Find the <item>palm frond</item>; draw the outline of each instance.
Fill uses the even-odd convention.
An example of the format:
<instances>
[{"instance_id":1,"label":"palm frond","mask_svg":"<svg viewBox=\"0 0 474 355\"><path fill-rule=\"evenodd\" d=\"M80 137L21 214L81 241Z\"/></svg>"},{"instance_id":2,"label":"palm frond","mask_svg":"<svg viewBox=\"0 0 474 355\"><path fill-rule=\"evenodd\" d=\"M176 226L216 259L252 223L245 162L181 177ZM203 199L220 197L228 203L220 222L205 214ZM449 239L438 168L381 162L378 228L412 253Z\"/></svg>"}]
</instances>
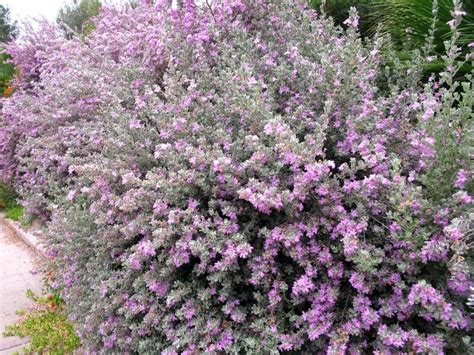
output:
<instances>
[{"instance_id":1,"label":"palm frond","mask_svg":"<svg viewBox=\"0 0 474 355\"><path fill-rule=\"evenodd\" d=\"M423 45L433 20L432 8L433 4L433 0L373 0L370 5L370 11L368 14L369 30L369 34L374 34L378 29L384 34L390 34L395 43L401 46L411 43L415 47ZM439 4L437 30L435 34L435 47L437 52L441 54L444 50L444 41L450 38L451 32L448 22L452 19L453 4L452 0L439 0ZM467 13L459 27L461 35L457 44L464 46L474 41L474 2L468 1L464 1L464 11Z\"/></svg>"}]
</instances>

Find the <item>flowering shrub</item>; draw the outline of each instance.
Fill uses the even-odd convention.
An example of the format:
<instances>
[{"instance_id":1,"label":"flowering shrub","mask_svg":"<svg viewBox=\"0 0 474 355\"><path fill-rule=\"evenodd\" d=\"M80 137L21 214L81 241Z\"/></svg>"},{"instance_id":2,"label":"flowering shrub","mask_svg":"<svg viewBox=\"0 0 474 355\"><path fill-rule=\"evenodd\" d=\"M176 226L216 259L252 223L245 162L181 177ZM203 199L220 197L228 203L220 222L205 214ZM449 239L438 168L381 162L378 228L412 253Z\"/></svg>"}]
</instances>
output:
<instances>
[{"instance_id":1,"label":"flowering shrub","mask_svg":"<svg viewBox=\"0 0 474 355\"><path fill-rule=\"evenodd\" d=\"M469 131L472 120L472 81L459 85L451 80L457 69L456 25L448 45L447 70L426 84L419 84L426 56L416 52L409 68L399 62L383 37L363 44L357 33L358 15L351 11L346 32L306 8L302 2L286 0L228 0L198 6L187 0L181 10L170 8L167 1L121 9L104 7L95 22L96 29L86 40L64 40L57 28L47 24L8 47L20 72L13 97L4 100L0 163L2 178L14 182L29 213L42 217L46 224L50 257L60 277L57 281L85 347L92 351L149 353L256 352L393 352L440 353L469 347L463 340L471 327L466 303L472 283L467 265L468 211L471 204L472 169L469 163ZM461 22L460 7L454 19Z\"/></svg>"}]
</instances>

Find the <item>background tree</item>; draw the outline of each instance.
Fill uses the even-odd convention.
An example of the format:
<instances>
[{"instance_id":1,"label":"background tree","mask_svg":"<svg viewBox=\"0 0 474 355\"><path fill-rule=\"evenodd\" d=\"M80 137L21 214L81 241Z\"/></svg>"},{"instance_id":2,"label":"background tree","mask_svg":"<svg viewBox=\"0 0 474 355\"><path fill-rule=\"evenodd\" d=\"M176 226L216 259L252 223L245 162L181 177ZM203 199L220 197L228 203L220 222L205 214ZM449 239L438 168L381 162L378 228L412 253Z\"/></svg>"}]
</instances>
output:
<instances>
[{"instance_id":1,"label":"background tree","mask_svg":"<svg viewBox=\"0 0 474 355\"><path fill-rule=\"evenodd\" d=\"M6 43L15 38L18 32L17 22L11 19L10 9L4 5L0 5L0 41L2 44ZM0 51L0 96L10 95L11 89L9 86L10 81L14 73L14 66L6 61L11 57L4 53L2 48ZM5 210L7 214L10 214L13 209L17 208L16 200L16 196L13 191L0 181L0 210Z\"/></svg>"},{"instance_id":2,"label":"background tree","mask_svg":"<svg viewBox=\"0 0 474 355\"><path fill-rule=\"evenodd\" d=\"M9 41L15 37L18 32L17 23L16 21L12 21L11 17L10 10L7 6L0 5L0 42L4 43Z\"/></svg>"},{"instance_id":3,"label":"background tree","mask_svg":"<svg viewBox=\"0 0 474 355\"><path fill-rule=\"evenodd\" d=\"M65 4L60 10L56 20L62 27L66 33L66 36L71 37L74 33L82 35L86 35L92 31L93 25L90 20L99 13L101 6L101 2L98 0L72 0L72 2L65 3Z\"/></svg>"},{"instance_id":4,"label":"background tree","mask_svg":"<svg viewBox=\"0 0 474 355\"><path fill-rule=\"evenodd\" d=\"M18 32L17 22L11 19L10 9L4 5L0 5L0 43L6 43L15 38ZM0 56L0 93L2 96L5 94L5 90L7 89L14 72L14 68L12 64L6 63L6 62L9 57L1 51Z\"/></svg>"}]
</instances>

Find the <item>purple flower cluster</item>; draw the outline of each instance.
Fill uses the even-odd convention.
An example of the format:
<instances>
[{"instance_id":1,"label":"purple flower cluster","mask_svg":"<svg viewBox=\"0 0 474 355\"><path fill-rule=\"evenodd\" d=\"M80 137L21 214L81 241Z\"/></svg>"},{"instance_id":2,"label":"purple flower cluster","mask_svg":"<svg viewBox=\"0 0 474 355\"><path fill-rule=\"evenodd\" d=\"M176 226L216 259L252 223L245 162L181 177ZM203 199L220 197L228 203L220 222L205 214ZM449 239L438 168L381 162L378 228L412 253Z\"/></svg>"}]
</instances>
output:
<instances>
[{"instance_id":1,"label":"purple flower cluster","mask_svg":"<svg viewBox=\"0 0 474 355\"><path fill-rule=\"evenodd\" d=\"M226 352L230 353L325 352L332 354L355 353L441 353L463 345L461 340L471 327L465 304L472 281L466 261L466 217L471 203L472 169L462 150L468 124L462 120L472 114L472 83L466 83L461 96L445 82L446 74L422 86L419 56L407 67L392 57L384 37L363 43L357 34L358 16L351 12L345 31L305 7L303 0L214 0L205 5L189 0L181 8L172 8L168 1L142 2L135 7L104 7L95 22L95 30L85 39L65 40L55 26L46 24L7 47L19 71L14 95L3 101L3 116L0 127L0 178L14 184L29 212L44 220L51 263L84 345L91 352L187 354ZM450 161L444 160L444 149L450 149ZM446 166L455 171L446 178ZM436 189L442 183L444 196Z\"/></svg>"}]
</instances>

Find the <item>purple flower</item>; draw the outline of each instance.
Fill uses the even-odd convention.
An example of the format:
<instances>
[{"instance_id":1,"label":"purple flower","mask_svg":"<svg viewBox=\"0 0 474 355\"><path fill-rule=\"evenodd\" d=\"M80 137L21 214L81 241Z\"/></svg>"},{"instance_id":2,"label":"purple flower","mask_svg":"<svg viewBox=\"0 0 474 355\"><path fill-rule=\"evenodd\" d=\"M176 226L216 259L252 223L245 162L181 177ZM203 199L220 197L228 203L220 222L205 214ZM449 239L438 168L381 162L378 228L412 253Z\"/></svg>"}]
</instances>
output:
<instances>
[{"instance_id":1,"label":"purple flower","mask_svg":"<svg viewBox=\"0 0 474 355\"><path fill-rule=\"evenodd\" d=\"M303 275L297 280L295 282L292 289L292 293L297 296L306 294L313 290L315 286L311 280L307 275Z\"/></svg>"},{"instance_id":2,"label":"purple flower","mask_svg":"<svg viewBox=\"0 0 474 355\"><path fill-rule=\"evenodd\" d=\"M455 184L454 184L456 188L460 189L464 189L465 186L468 179L466 171L464 169L460 169L456 177Z\"/></svg>"},{"instance_id":3,"label":"purple flower","mask_svg":"<svg viewBox=\"0 0 474 355\"><path fill-rule=\"evenodd\" d=\"M158 297L163 297L167 294L169 286L170 285L166 282L153 282L149 285L149 289L157 294Z\"/></svg>"}]
</instances>

